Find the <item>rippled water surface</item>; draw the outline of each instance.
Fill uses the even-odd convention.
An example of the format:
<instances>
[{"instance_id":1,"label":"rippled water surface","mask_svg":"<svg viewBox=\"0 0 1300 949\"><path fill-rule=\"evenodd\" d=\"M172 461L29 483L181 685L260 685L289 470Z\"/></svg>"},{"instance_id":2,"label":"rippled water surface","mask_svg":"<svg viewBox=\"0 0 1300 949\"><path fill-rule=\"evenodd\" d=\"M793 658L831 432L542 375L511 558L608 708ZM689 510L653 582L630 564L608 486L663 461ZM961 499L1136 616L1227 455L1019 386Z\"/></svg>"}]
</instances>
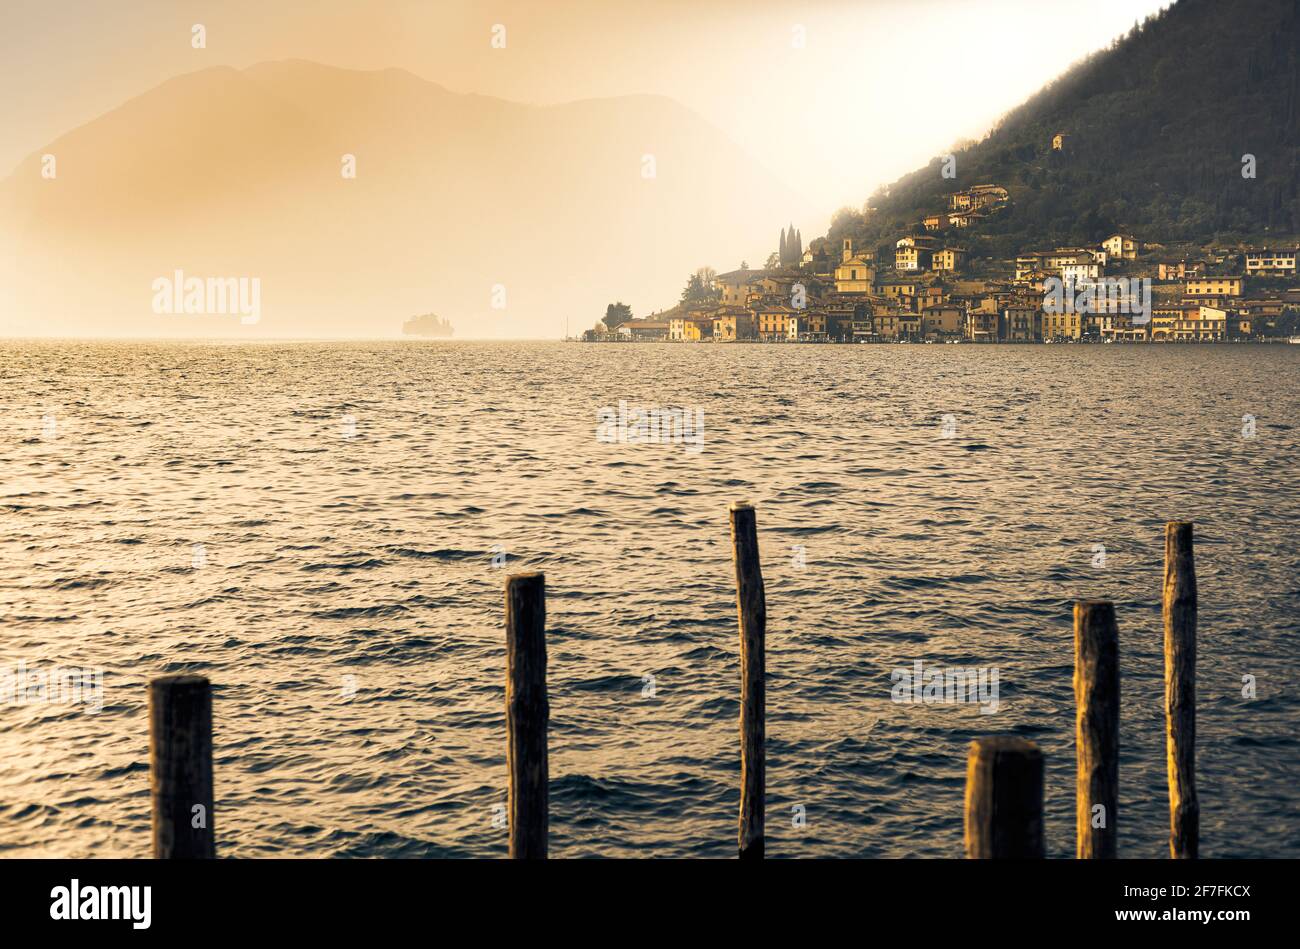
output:
<instances>
[{"instance_id":1,"label":"rippled water surface","mask_svg":"<svg viewBox=\"0 0 1300 949\"><path fill-rule=\"evenodd\" d=\"M768 597L768 855L960 856L965 747L974 736L1017 732L1046 752L1049 853L1073 855L1072 600L1112 597L1120 613L1123 684L1120 844L1123 856L1166 854L1160 601L1164 520L1195 519L1200 595L1198 769L1204 856L1300 856L1299 635L1300 346L715 346L427 343L360 344L0 343L0 634L0 662L104 667L104 705L0 704L0 855L145 856L150 852L145 681L161 672L198 671L214 681L218 848L226 856L504 856L505 834L493 821L505 789L502 586L507 571L542 569L548 581L553 856L734 855L738 796L738 649L726 506L737 498L756 502ZM890 671L920 661L999 669L999 707L893 704ZM597 412L620 402L703 409L704 449L597 441ZM1242 698L1244 675L1256 677L1257 698Z\"/></svg>"}]
</instances>

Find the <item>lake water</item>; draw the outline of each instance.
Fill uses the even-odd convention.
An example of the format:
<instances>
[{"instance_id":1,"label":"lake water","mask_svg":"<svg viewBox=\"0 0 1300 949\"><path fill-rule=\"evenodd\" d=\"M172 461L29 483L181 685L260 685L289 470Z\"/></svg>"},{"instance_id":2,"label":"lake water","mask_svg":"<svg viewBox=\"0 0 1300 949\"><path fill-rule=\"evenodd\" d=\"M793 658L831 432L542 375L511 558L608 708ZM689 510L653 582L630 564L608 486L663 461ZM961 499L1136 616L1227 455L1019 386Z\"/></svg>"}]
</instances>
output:
<instances>
[{"instance_id":1,"label":"lake water","mask_svg":"<svg viewBox=\"0 0 1300 949\"><path fill-rule=\"evenodd\" d=\"M1167 854L1160 606L1164 521L1195 520L1200 594L1198 764L1203 857L1300 857L1300 648L1300 346L709 346L419 342L356 344L53 343L0 341L0 519L0 664L103 668L103 704L0 703L0 855L146 856L150 853L146 681L161 672L198 671L214 681L218 852L229 856L504 856L503 580L513 570L545 570L548 587L552 856L735 856L738 794L738 649L727 506L739 498L756 503L768 598L768 855L960 857L965 753L972 737L1014 732L1045 750L1048 854L1073 856L1074 771L1071 602L1080 598L1113 598L1120 617L1122 665L1121 856ZM917 662L998 670L998 706L891 702L892 671ZM598 413L621 403L703 411L702 445L610 443L597 438Z\"/></svg>"}]
</instances>

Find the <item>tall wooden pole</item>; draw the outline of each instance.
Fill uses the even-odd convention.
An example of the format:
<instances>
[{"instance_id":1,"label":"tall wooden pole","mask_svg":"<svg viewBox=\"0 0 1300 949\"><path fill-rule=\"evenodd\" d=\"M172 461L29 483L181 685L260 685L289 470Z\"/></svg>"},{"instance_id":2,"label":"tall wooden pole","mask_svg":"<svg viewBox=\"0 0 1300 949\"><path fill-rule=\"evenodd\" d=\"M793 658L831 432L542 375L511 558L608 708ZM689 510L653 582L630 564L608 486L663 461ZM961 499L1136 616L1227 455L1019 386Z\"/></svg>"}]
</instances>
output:
<instances>
[{"instance_id":1,"label":"tall wooden pole","mask_svg":"<svg viewBox=\"0 0 1300 949\"><path fill-rule=\"evenodd\" d=\"M761 570L754 508L748 502L736 502L730 508L731 531L736 575L741 667L740 731L741 735L741 789L738 840L739 858L744 859L761 859L765 854L765 636L766 618L765 595Z\"/></svg>"},{"instance_id":2,"label":"tall wooden pole","mask_svg":"<svg viewBox=\"0 0 1300 949\"><path fill-rule=\"evenodd\" d=\"M212 700L209 679L196 675L171 675L153 679L149 684L150 758L153 856L159 859L210 859L215 857L212 739Z\"/></svg>"},{"instance_id":3,"label":"tall wooden pole","mask_svg":"<svg viewBox=\"0 0 1300 949\"><path fill-rule=\"evenodd\" d=\"M968 755L965 797L965 856L974 859L1005 859L1042 858L1044 854L1043 821L1043 758L1035 743L1015 737L993 737L973 740Z\"/></svg>"},{"instance_id":4,"label":"tall wooden pole","mask_svg":"<svg viewBox=\"0 0 1300 949\"><path fill-rule=\"evenodd\" d=\"M1163 594L1165 681L1165 705L1167 729L1167 761L1171 822L1170 849L1172 858L1196 859L1199 848L1199 805L1195 785L1195 669L1196 659L1197 593L1193 549L1193 524L1188 522L1168 522L1166 528L1165 571Z\"/></svg>"},{"instance_id":5,"label":"tall wooden pole","mask_svg":"<svg viewBox=\"0 0 1300 949\"><path fill-rule=\"evenodd\" d=\"M1076 800L1077 858L1116 858L1120 703L1119 696L1120 684L1118 630L1113 604L1105 601L1076 602L1074 612L1077 785Z\"/></svg>"},{"instance_id":6,"label":"tall wooden pole","mask_svg":"<svg viewBox=\"0 0 1300 949\"><path fill-rule=\"evenodd\" d=\"M509 776L508 807L509 833L509 857L516 859L543 859L547 857L549 810L548 723L549 713L546 680L545 603L545 581L542 572L511 575L506 582L507 677L506 686L507 753Z\"/></svg>"}]
</instances>

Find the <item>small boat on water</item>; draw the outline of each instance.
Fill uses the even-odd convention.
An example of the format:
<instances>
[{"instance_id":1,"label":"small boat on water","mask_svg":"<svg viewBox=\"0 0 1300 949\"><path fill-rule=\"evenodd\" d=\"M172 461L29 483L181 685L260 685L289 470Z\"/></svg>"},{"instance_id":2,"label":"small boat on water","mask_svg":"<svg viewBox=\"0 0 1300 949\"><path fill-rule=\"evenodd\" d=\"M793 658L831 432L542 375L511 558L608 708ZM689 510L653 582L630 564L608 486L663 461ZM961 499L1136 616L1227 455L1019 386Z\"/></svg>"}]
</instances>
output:
<instances>
[{"instance_id":1,"label":"small boat on water","mask_svg":"<svg viewBox=\"0 0 1300 949\"><path fill-rule=\"evenodd\" d=\"M1291 344L1300 344L1300 336L1292 336L1287 340Z\"/></svg>"}]
</instances>

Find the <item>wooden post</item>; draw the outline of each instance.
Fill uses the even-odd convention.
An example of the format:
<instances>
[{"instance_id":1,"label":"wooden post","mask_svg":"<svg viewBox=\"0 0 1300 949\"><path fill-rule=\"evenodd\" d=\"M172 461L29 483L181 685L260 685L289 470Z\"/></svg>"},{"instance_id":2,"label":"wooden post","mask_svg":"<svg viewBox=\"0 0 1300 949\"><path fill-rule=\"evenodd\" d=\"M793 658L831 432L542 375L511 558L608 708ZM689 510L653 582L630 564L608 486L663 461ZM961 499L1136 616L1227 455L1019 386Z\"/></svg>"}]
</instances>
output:
<instances>
[{"instance_id":1,"label":"wooden post","mask_svg":"<svg viewBox=\"0 0 1300 949\"><path fill-rule=\"evenodd\" d=\"M1193 524L1188 522L1168 522L1166 528L1165 571L1163 595L1165 683L1165 705L1167 728L1167 762L1171 820L1170 853L1174 859L1196 859L1199 846L1199 805L1195 785L1195 666L1196 658L1197 594L1193 550Z\"/></svg>"},{"instance_id":2,"label":"wooden post","mask_svg":"<svg viewBox=\"0 0 1300 949\"><path fill-rule=\"evenodd\" d=\"M1077 857L1081 859L1117 857L1117 827L1120 691L1118 631L1113 603L1105 601L1078 602L1074 606L1076 729L1077 783L1076 799Z\"/></svg>"},{"instance_id":3,"label":"wooden post","mask_svg":"<svg viewBox=\"0 0 1300 949\"><path fill-rule=\"evenodd\" d=\"M153 679L149 684L152 825L153 855L159 859L210 859L215 857L212 739L212 704L210 683L206 677L195 675L171 675Z\"/></svg>"},{"instance_id":4,"label":"wooden post","mask_svg":"<svg viewBox=\"0 0 1300 949\"><path fill-rule=\"evenodd\" d=\"M547 857L549 814L548 726L549 714L546 679L545 604L545 582L543 573L511 575L506 582L507 675L506 690L507 754L509 777L508 806L509 836L509 856L514 859L543 859Z\"/></svg>"},{"instance_id":5,"label":"wooden post","mask_svg":"<svg viewBox=\"0 0 1300 949\"><path fill-rule=\"evenodd\" d=\"M744 859L763 859L765 846L765 639L766 614L764 585L762 579L754 508L746 501L731 504L730 516L737 589L737 601L740 641L741 679L740 726L741 742L741 787L738 840L739 858Z\"/></svg>"},{"instance_id":6,"label":"wooden post","mask_svg":"<svg viewBox=\"0 0 1300 949\"><path fill-rule=\"evenodd\" d=\"M1043 823L1043 758L1035 743L1015 737L993 737L972 741L968 758L965 797L965 848L967 857L973 859L1043 858L1044 854Z\"/></svg>"}]
</instances>

